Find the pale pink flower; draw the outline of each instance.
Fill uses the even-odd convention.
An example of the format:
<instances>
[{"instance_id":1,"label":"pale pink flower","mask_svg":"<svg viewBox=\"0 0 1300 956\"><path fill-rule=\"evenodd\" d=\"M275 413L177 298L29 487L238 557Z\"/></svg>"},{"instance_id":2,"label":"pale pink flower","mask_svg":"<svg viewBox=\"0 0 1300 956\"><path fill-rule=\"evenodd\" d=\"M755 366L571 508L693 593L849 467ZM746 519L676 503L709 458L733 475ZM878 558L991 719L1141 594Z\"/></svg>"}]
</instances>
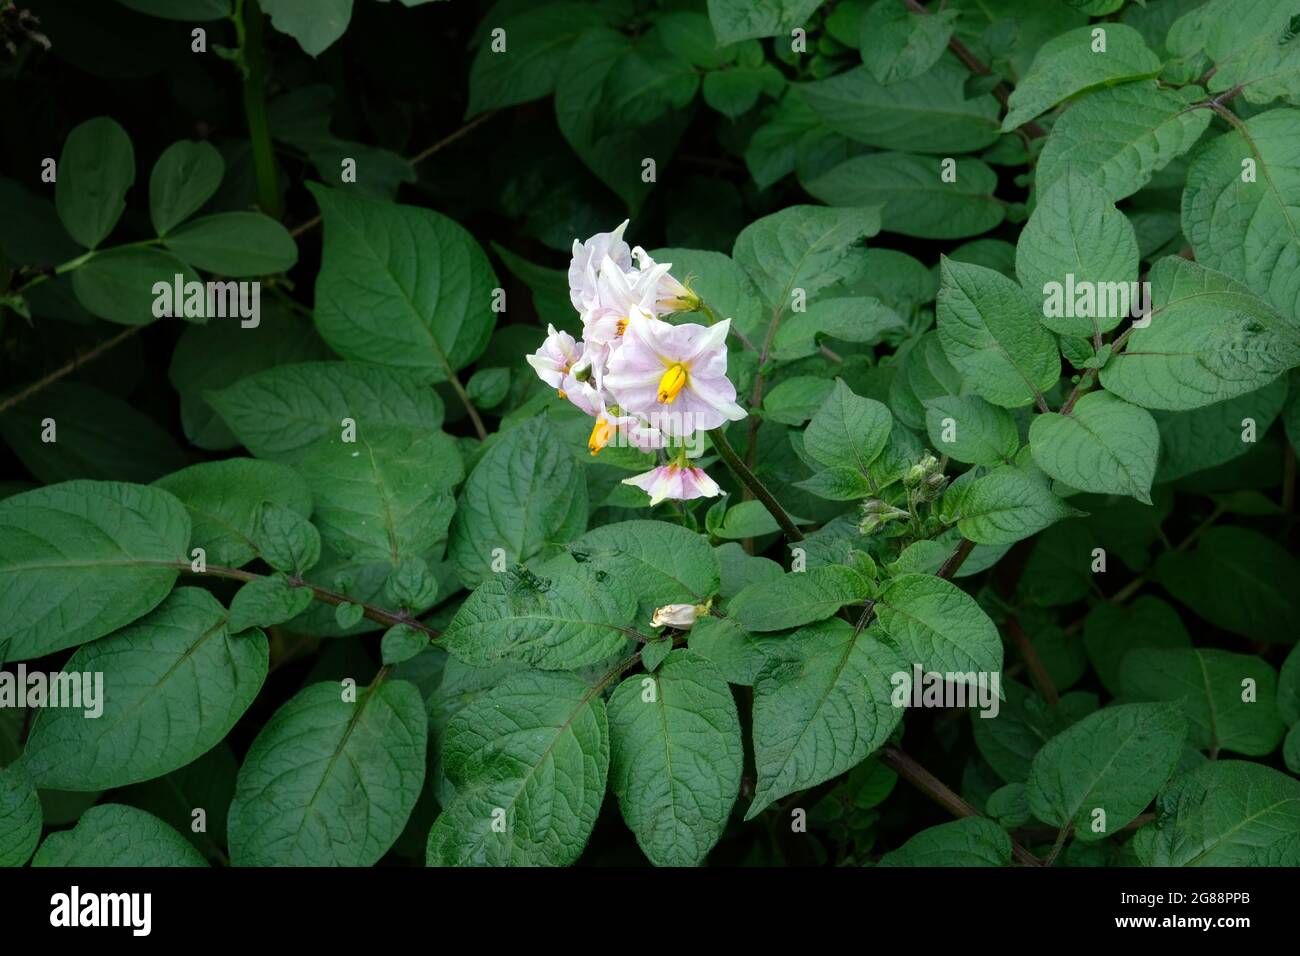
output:
<instances>
[{"instance_id":1,"label":"pale pink flower","mask_svg":"<svg viewBox=\"0 0 1300 956\"><path fill-rule=\"evenodd\" d=\"M563 390L563 383L573 367L582 359L584 350L583 345L577 342L569 333L557 330L553 325L548 325L548 334L541 347L534 353L525 357L527 361L547 385L558 390Z\"/></svg>"},{"instance_id":2,"label":"pale pink flower","mask_svg":"<svg viewBox=\"0 0 1300 956\"><path fill-rule=\"evenodd\" d=\"M654 310L656 314L665 314L674 312L693 311L699 308L701 301L697 295L670 274L671 264L658 265L644 249L638 246L634 248L632 254L637 263L639 270L646 273L654 273L656 281L654 295Z\"/></svg>"},{"instance_id":3,"label":"pale pink flower","mask_svg":"<svg viewBox=\"0 0 1300 956\"><path fill-rule=\"evenodd\" d=\"M656 298L660 281L667 272L668 266L654 266L648 271L621 271L612 260L607 259L602 266L597 284L597 294L592 306L582 313L583 336L586 341L602 345L616 345L631 322L656 315Z\"/></svg>"},{"instance_id":4,"label":"pale pink flower","mask_svg":"<svg viewBox=\"0 0 1300 956\"><path fill-rule=\"evenodd\" d=\"M596 387L589 381L578 381L575 375L571 372L566 377L560 390L562 397L591 417L597 417L602 413L604 406L604 397L600 389Z\"/></svg>"},{"instance_id":5,"label":"pale pink flower","mask_svg":"<svg viewBox=\"0 0 1300 956\"><path fill-rule=\"evenodd\" d=\"M726 340L730 319L708 327L695 324L671 325L659 319L645 319L629 324L620 347L612 354L602 383L620 407L628 413L645 417L673 436L682 436L719 427L726 421L742 419L747 413L736 404L736 389L726 376L727 364Z\"/></svg>"},{"instance_id":6,"label":"pale pink flower","mask_svg":"<svg viewBox=\"0 0 1300 956\"><path fill-rule=\"evenodd\" d=\"M623 239L623 233L630 221L624 220L616 229L608 233L599 233L582 242L574 240L571 261L568 272L571 302L580 314L594 307L598 296L598 282L607 260L612 263L614 270L621 273L630 269L632 264L629 246Z\"/></svg>"},{"instance_id":7,"label":"pale pink flower","mask_svg":"<svg viewBox=\"0 0 1300 956\"><path fill-rule=\"evenodd\" d=\"M661 466L628 479L624 479L622 483L640 488L650 495L650 503L653 507L665 499L690 500L702 497L715 497L721 493L719 486L701 469L688 465L684 466L673 463Z\"/></svg>"}]
</instances>

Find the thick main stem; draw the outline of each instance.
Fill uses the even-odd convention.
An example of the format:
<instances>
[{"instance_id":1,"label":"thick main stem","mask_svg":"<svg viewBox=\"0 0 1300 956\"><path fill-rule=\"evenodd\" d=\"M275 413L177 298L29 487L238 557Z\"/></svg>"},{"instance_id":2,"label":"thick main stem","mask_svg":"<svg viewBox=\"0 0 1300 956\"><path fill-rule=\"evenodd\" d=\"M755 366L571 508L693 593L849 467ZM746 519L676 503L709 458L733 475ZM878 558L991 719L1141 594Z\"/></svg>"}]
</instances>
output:
<instances>
[{"instance_id":1,"label":"thick main stem","mask_svg":"<svg viewBox=\"0 0 1300 956\"><path fill-rule=\"evenodd\" d=\"M258 195L258 204L264 213L278 220L283 218L284 210L280 193L266 104L266 85L267 75L264 42L263 17L257 0L245 0L242 11L244 74L243 98L248 127Z\"/></svg>"},{"instance_id":2,"label":"thick main stem","mask_svg":"<svg viewBox=\"0 0 1300 956\"><path fill-rule=\"evenodd\" d=\"M720 427L707 432L714 446L733 473L766 508L781 528L788 541L793 542L802 540L804 536L793 520L762 482L749 468L734 450L725 436L724 429Z\"/></svg>"},{"instance_id":3,"label":"thick main stem","mask_svg":"<svg viewBox=\"0 0 1300 956\"><path fill-rule=\"evenodd\" d=\"M920 764L895 746L887 745L879 752L879 759L911 784L924 792L945 809L959 818L983 816L978 810L949 788ZM1042 866L1043 862L1013 839L1012 844L1013 856L1021 863L1030 866Z\"/></svg>"}]
</instances>

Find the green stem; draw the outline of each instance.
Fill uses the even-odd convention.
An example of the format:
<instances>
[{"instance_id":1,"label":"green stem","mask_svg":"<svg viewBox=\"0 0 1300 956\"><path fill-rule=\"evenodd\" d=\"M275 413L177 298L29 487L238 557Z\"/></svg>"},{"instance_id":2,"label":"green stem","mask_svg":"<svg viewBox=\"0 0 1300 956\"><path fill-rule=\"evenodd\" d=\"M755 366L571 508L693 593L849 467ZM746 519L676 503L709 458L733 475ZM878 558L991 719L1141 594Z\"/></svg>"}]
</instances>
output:
<instances>
[{"instance_id":1,"label":"green stem","mask_svg":"<svg viewBox=\"0 0 1300 956\"><path fill-rule=\"evenodd\" d=\"M264 213L278 220L283 219L284 211L267 113L265 92L267 75L265 51L263 43L263 16L256 0L244 0L241 19L243 36L242 53L245 67L243 97L251 145L257 187L258 203Z\"/></svg>"},{"instance_id":2,"label":"green stem","mask_svg":"<svg viewBox=\"0 0 1300 956\"><path fill-rule=\"evenodd\" d=\"M431 640L440 637L441 633L404 611L394 612L358 601L346 595L307 582L298 575L288 575L290 586L310 588L314 599L333 606L349 603L362 606L364 617L387 626L406 625L427 635ZM201 576L209 576L244 582L262 579L265 575L240 569L208 564L203 572L195 572L188 563L178 562L172 565L185 573Z\"/></svg>"},{"instance_id":3,"label":"green stem","mask_svg":"<svg viewBox=\"0 0 1300 956\"><path fill-rule=\"evenodd\" d=\"M486 441L488 436L483 422L473 402L455 372L448 369L448 383L460 400L468 415L480 441Z\"/></svg>"},{"instance_id":4,"label":"green stem","mask_svg":"<svg viewBox=\"0 0 1300 956\"><path fill-rule=\"evenodd\" d=\"M708 432L714 446L733 473L763 504L782 529L788 541L793 542L802 540L804 536L790 516L761 481L744 463L729 443L721 426Z\"/></svg>"}]
</instances>

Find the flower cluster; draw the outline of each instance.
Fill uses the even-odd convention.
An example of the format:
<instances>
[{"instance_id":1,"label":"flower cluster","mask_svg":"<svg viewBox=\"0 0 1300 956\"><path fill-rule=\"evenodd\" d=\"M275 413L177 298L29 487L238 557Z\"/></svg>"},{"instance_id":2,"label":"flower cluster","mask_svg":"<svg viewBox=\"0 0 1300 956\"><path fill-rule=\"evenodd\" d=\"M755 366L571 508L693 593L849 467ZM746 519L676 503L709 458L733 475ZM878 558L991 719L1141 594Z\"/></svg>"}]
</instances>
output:
<instances>
[{"instance_id":1,"label":"flower cluster","mask_svg":"<svg viewBox=\"0 0 1300 956\"><path fill-rule=\"evenodd\" d=\"M582 322L581 340L550 325L545 343L527 359L543 381L595 420L587 445L593 456L612 442L664 453L668 462L624 481L649 493L652 506L667 498L683 500L719 495L719 487L703 470L691 465L686 454L694 436L746 415L736 403L736 389L726 375L729 319L711 325L671 324L660 317L671 313L704 311L700 298L670 274L670 263L657 263L640 247L630 248L623 238L627 220L613 231L575 242L568 273L571 301Z\"/></svg>"}]
</instances>

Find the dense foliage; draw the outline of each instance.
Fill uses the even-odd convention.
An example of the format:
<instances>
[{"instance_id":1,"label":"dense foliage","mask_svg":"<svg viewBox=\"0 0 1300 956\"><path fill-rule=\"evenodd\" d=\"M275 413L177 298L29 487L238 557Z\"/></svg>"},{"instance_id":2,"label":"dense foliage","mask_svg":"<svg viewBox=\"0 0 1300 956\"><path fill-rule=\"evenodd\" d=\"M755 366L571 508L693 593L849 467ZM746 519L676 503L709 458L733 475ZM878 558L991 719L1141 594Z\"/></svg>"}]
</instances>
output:
<instances>
[{"instance_id":1,"label":"dense foliage","mask_svg":"<svg viewBox=\"0 0 1300 956\"><path fill-rule=\"evenodd\" d=\"M502 0L494 5L400 0L1 0L0 431L8 473L0 502L0 865L569 865L1300 865L1300 564L1294 554L1300 351L1300 9L1286 0Z\"/></svg>"}]
</instances>

